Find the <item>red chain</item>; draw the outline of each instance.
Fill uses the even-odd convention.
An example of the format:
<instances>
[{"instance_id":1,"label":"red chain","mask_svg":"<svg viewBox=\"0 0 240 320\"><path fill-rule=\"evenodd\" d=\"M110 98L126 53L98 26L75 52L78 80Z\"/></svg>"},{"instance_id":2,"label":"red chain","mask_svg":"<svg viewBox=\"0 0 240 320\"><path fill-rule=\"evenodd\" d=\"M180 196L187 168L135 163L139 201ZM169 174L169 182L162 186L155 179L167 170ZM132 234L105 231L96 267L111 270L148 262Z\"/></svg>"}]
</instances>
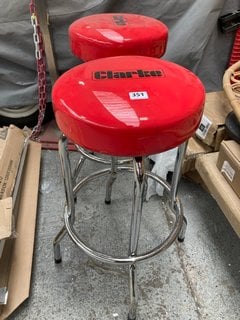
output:
<instances>
[{"instance_id":1,"label":"red chain","mask_svg":"<svg viewBox=\"0 0 240 320\"><path fill-rule=\"evenodd\" d=\"M42 123L43 121L46 109L46 100L47 102L46 93L46 60L44 46L43 39L38 20L36 8L34 0L31 0L29 5L31 18L31 22L34 30L33 34L33 38L35 46L35 54L37 67L38 83L38 97L39 109L38 120L37 125L33 128L31 136L31 140L37 140L41 132Z\"/></svg>"},{"instance_id":2,"label":"red chain","mask_svg":"<svg viewBox=\"0 0 240 320\"><path fill-rule=\"evenodd\" d=\"M230 58L229 66L233 65L234 64L240 60L240 27L239 27L236 32L236 33L233 46Z\"/></svg>"}]
</instances>

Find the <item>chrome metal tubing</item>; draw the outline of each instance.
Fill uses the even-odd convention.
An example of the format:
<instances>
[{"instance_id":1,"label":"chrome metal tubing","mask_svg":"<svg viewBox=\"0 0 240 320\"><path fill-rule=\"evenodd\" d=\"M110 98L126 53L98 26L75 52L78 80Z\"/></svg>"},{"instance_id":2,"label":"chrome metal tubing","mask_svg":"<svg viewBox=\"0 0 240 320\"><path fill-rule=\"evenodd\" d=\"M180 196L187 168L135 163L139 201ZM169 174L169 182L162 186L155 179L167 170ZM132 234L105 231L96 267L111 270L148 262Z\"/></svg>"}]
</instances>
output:
<instances>
[{"instance_id":1,"label":"chrome metal tubing","mask_svg":"<svg viewBox=\"0 0 240 320\"><path fill-rule=\"evenodd\" d=\"M95 172L85 177L78 182L73 189L73 193L75 197L76 195L85 184L86 183L89 181L93 180L94 178L108 174L112 173L111 172L111 169L107 168Z\"/></svg>"},{"instance_id":2,"label":"chrome metal tubing","mask_svg":"<svg viewBox=\"0 0 240 320\"><path fill-rule=\"evenodd\" d=\"M137 255L137 250L140 231L141 219L142 213L142 209L145 187L146 178L145 176L143 159L144 158L140 157L133 160L134 182L133 200L132 209L132 213L130 231L129 252L129 256L133 257ZM136 268L135 264L131 264L129 268L129 282L130 304L128 318L132 320L136 318L137 299L136 298Z\"/></svg>"},{"instance_id":3,"label":"chrome metal tubing","mask_svg":"<svg viewBox=\"0 0 240 320\"><path fill-rule=\"evenodd\" d=\"M177 155L176 158L175 165L172 178L171 185L170 208L171 207L174 212L174 209L176 200L178 189L181 176L182 166L186 151L188 141L186 141L178 147ZM178 237L178 241L182 242L184 241L187 225L187 220L185 216L183 214L183 223L182 228Z\"/></svg>"},{"instance_id":4,"label":"chrome metal tubing","mask_svg":"<svg viewBox=\"0 0 240 320\"><path fill-rule=\"evenodd\" d=\"M101 157L99 157L89 152L85 149L78 145L75 145L78 151L85 157L90 160L95 161L99 163L110 165L111 165L112 156L110 159L106 159ZM132 158L127 158L129 159L118 159L116 162L117 165L121 165L129 163L132 161Z\"/></svg>"},{"instance_id":5,"label":"chrome metal tubing","mask_svg":"<svg viewBox=\"0 0 240 320\"><path fill-rule=\"evenodd\" d=\"M185 238L185 235L187 227L187 220L185 216L183 216L183 224L180 232L178 236L178 240L179 242L183 242Z\"/></svg>"},{"instance_id":6,"label":"chrome metal tubing","mask_svg":"<svg viewBox=\"0 0 240 320\"><path fill-rule=\"evenodd\" d=\"M116 165L117 159L116 157L111 157L111 172L109 177L107 181L106 187L106 191L105 202L106 204L110 204L111 203L111 199L112 189L113 184L117 177Z\"/></svg>"},{"instance_id":7,"label":"chrome metal tubing","mask_svg":"<svg viewBox=\"0 0 240 320\"><path fill-rule=\"evenodd\" d=\"M80 172L84 163L86 159L86 157L85 157L82 155L81 155L79 160L72 174L73 180L73 184L75 185Z\"/></svg>"},{"instance_id":8,"label":"chrome metal tubing","mask_svg":"<svg viewBox=\"0 0 240 320\"><path fill-rule=\"evenodd\" d=\"M59 140L59 153L62 171L66 201L66 209L68 210L65 210L71 219L71 223L74 223L75 213L75 207L73 191L73 186L72 175L69 156L67 144L68 140L67 139L63 134L62 136Z\"/></svg>"},{"instance_id":9,"label":"chrome metal tubing","mask_svg":"<svg viewBox=\"0 0 240 320\"><path fill-rule=\"evenodd\" d=\"M96 171L81 179L77 179L81 170L83 163L87 157L80 150L81 156L72 174L71 169L66 137L63 135L59 141L59 152L63 177L66 200L64 215L64 226L57 235L54 240L54 256L56 262L61 262L60 242L67 232L72 241L90 257L104 263L108 263L114 265L129 265L129 283L130 303L129 307L128 320L135 320L137 307L136 288L136 263L151 258L169 247L177 238L181 241L184 237L186 222L180 202L177 196L177 189L181 171L181 167L186 148L185 144L180 146L177 157L173 177L172 185L157 175L145 170L142 156L132 160L134 166L124 166L123 164L130 161L128 159L120 161L119 159L112 157L110 161L103 162L111 165L111 167ZM108 255L92 248L84 242L74 228L75 212L75 206L74 199L83 186L89 182L99 177L109 175L106 188L106 200L111 201L112 186L116 178L117 173L123 171L134 173L134 183L131 221L128 253L125 257ZM147 179L152 179L164 187L169 199L169 207L175 216L175 221L168 235L160 244L148 251L140 254L137 252L141 221L143 202L147 184ZM96 161L96 157L91 155L92 160ZM101 157L99 162L103 163Z\"/></svg>"},{"instance_id":10,"label":"chrome metal tubing","mask_svg":"<svg viewBox=\"0 0 240 320\"><path fill-rule=\"evenodd\" d=\"M66 199L66 203L64 213L64 217L66 214L69 218L71 222L71 224L74 224L75 214L75 209L73 189L72 173L71 172L69 156L67 146L67 142L68 142L67 138L63 135L62 135L59 140L59 153L63 178L65 194ZM54 257L56 262L57 262L61 261L60 242L65 234L66 230L65 225L60 231L54 240L53 244L54 248Z\"/></svg>"},{"instance_id":11,"label":"chrome metal tubing","mask_svg":"<svg viewBox=\"0 0 240 320\"><path fill-rule=\"evenodd\" d=\"M143 196L145 189L145 184L146 178L145 178L143 161L142 157L138 159L134 159L133 163L134 179L134 187L133 198L131 223L130 232L130 238L129 255L132 256L136 255L138 243L140 226L141 222L142 209L143 201Z\"/></svg>"},{"instance_id":12,"label":"chrome metal tubing","mask_svg":"<svg viewBox=\"0 0 240 320\"><path fill-rule=\"evenodd\" d=\"M136 292L136 268L135 264L133 264L129 266L129 283L130 299L130 303L128 315L128 320L135 320L136 318L137 305Z\"/></svg>"},{"instance_id":13,"label":"chrome metal tubing","mask_svg":"<svg viewBox=\"0 0 240 320\"><path fill-rule=\"evenodd\" d=\"M66 227L65 229L65 224L58 233L55 238L53 242L54 252L54 258L56 263L62 262L61 261L62 259L60 247L60 243L63 238L67 232Z\"/></svg>"},{"instance_id":14,"label":"chrome metal tubing","mask_svg":"<svg viewBox=\"0 0 240 320\"><path fill-rule=\"evenodd\" d=\"M91 257L104 263L124 265L134 264L134 263L148 259L154 256L164 250L168 248L177 238L182 226L183 220L183 216L179 201L177 198L174 211L176 218L175 222L171 231L169 235L162 243L151 250L147 252L140 255L124 257L115 257L108 255L104 254L93 249L88 246L81 240L79 235L75 231L73 224L67 211L65 212L64 217L65 225L68 233L73 242L87 254ZM86 177L76 184L73 190L73 195L80 191L81 187L98 176L102 176L110 173L112 169L102 169ZM145 175L153 179L160 184L170 193L171 188L169 184L164 180L152 173L146 171ZM117 167L117 171L125 171L132 172L134 168L128 167L122 167Z\"/></svg>"},{"instance_id":15,"label":"chrome metal tubing","mask_svg":"<svg viewBox=\"0 0 240 320\"><path fill-rule=\"evenodd\" d=\"M182 165L185 155L187 146L187 141L186 141L178 147L176 159L171 184L171 205L173 209L174 205L177 194L179 183L181 177L181 173Z\"/></svg>"}]
</instances>

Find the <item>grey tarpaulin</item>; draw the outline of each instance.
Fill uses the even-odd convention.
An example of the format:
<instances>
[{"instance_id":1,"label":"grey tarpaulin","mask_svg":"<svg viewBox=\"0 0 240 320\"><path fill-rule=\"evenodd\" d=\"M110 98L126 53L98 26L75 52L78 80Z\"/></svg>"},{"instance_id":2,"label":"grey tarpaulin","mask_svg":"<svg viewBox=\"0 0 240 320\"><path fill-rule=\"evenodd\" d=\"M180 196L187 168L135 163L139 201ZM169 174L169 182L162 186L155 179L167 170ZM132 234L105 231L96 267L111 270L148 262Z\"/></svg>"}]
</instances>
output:
<instances>
[{"instance_id":1,"label":"grey tarpaulin","mask_svg":"<svg viewBox=\"0 0 240 320\"><path fill-rule=\"evenodd\" d=\"M239 0L161 0L88 0L50 0L47 1L50 17L50 26L53 37L53 44L56 54L57 63L59 71L63 72L79 62L71 53L68 44L68 27L72 21L82 16L103 12L128 12L152 16L164 22L169 27L169 40L167 50L164 58L178 63L194 71L203 81L207 91L221 90L222 84L222 76L226 67L233 40L234 34L223 34L218 30L217 20L220 15L239 9ZM9 106L18 106L31 104L37 102L37 81L35 55L29 11L29 0L1 0L0 11L0 107ZM50 82L48 78L48 93L51 89Z\"/></svg>"}]
</instances>

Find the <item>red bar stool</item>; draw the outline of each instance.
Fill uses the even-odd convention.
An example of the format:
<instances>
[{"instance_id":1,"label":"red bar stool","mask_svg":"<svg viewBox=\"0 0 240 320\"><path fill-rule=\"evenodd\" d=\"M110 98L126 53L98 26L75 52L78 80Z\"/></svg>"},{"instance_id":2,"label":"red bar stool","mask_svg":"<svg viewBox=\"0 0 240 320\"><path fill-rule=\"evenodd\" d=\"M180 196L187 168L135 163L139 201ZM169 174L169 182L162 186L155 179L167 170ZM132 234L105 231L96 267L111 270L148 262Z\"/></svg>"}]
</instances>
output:
<instances>
[{"instance_id":1,"label":"red bar stool","mask_svg":"<svg viewBox=\"0 0 240 320\"><path fill-rule=\"evenodd\" d=\"M126 55L139 55L155 57L160 57L165 53L168 36L168 29L165 24L156 19L146 16L134 14L120 13L102 13L84 17L76 20L69 26L69 35L70 43L73 54L83 61L88 61L106 57ZM103 157L99 157L96 153L91 153L80 146L76 146L82 156L79 160L78 166L75 169L74 175L77 176L81 169L86 159L113 166L113 162L120 164L125 164L129 162L129 159L119 159ZM110 190L117 175L112 175L108 182L108 186L107 190L106 203L110 203Z\"/></svg>"},{"instance_id":2,"label":"red bar stool","mask_svg":"<svg viewBox=\"0 0 240 320\"><path fill-rule=\"evenodd\" d=\"M203 109L205 92L200 80L191 72L173 63L150 57L136 56L122 56L94 60L75 67L64 74L58 79L53 88L52 98L56 120L63 135L59 142L59 150L65 187L66 201L64 216L65 230L76 245L92 258L104 263L129 265L130 306L128 316L130 320L136 319L136 263L151 258L170 246L176 239L183 240L186 225L180 201L177 197L177 190L182 163L188 138L192 136L199 124ZM133 200L129 244L129 249L125 257L113 256L100 252L88 246L74 228L75 218L75 204L74 200L82 187L97 177L107 175L111 178L119 171L134 172ZM148 179L152 179L163 186L169 198L168 204L175 217L173 226L168 236L155 247L143 253L138 253L138 242L139 238L144 195ZM125 166L113 161L110 167L95 172L77 181L73 174L68 155L67 142L68 138L72 140L75 144L94 152L105 154L115 157L132 157L133 166ZM144 166L144 158L149 155L162 152L180 145L172 180L171 185L160 177L146 170ZM64 233L59 233L54 242L54 253L56 262L61 262L60 243ZM108 196L111 201L111 187Z\"/></svg>"},{"instance_id":3,"label":"red bar stool","mask_svg":"<svg viewBox=\"0 0 240 320\"><path fill-rule=\"evenodd\" d=\"M83 61L88 61L106 57L126 55L139 55L155 57L160 57L165 53L168 36L168 29L165 24L156 19L146 16L134 14L118 13L103 13L84 17L77 20L72 23L69 28L69 34L70 44L73 54ZM79 161L79 165L76 171L80 171L84 162L87 158L100 163L109 164L113 161L124 163L128 163L129 159L114 159L102 158L94 154L90 153L82 147L78 146L78 151L83 155Z\"/></svg>"},{"instance_id":4,"label":"red bar stool","mask_svg":"<svg viewBox=\"0 0 240 320\"><path fill-rule=\"evenodd\" d=\"M101 14L91 15L79 19L72 23L69 28L69 35L72 52L79 58L84 61L88 61L106 57L126 55L140 55L154 57L161 57L165 52L168 36L168 29L163 23L156 19L142 15L121 13L105 13Z\"/></svg>"}]
</instances>

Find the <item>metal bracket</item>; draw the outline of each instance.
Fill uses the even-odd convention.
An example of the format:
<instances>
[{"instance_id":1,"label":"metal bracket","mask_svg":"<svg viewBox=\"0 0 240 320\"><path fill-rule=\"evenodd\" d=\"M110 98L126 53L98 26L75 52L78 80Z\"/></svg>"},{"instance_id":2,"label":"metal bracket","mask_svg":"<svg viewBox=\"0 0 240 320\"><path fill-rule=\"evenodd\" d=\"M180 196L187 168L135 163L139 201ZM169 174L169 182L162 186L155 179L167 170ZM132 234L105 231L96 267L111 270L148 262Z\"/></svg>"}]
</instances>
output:
<instances>
[{"instance_id":1,"label":"metal bracket","mask_svg":"<svg viewBox=\"0 0 240 320\"><path fill-rule=\"evenodd\" d=\"M240 26L240 10L237 10L233 12L222 16L218 19L218 21L220 28L223 32L229 32L237 30Z\"/></svg>"}]
</instances>

